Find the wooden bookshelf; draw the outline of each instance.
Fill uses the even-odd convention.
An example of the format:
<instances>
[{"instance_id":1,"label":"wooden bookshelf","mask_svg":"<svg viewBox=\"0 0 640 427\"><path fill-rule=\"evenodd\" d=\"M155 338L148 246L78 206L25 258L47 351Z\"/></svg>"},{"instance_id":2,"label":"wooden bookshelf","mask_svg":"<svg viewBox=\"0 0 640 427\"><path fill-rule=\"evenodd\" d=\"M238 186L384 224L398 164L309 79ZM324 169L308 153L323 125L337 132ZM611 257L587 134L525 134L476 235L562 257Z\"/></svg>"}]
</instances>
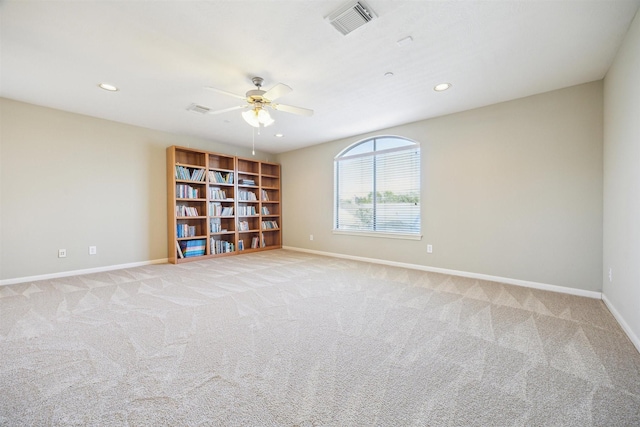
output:
<instances>
[{"instance_id":1,"label":"wooden bookshelf","mask_svg":"<svg viewBox=\"0 0 640 427\"><path fill-rule=\"evenodd\" d=\"M167 147L168 260L177 263L278 248L282 247L280 201L280 165L267 162L176 146Z\"/></svg>"},{"instance_id":2,"label":"wooden bookshelf","mask_svg":"<svg viewBox=\"0 0 640 427\"><path fill-rule=\"evenodd\" d=\"M261 241L264 248L278 248L282 247L281 234L280 195L281 188L280 177L280 165L274 163L260 162L260 209L261 231Z\"/></svg>"}]
</instances>

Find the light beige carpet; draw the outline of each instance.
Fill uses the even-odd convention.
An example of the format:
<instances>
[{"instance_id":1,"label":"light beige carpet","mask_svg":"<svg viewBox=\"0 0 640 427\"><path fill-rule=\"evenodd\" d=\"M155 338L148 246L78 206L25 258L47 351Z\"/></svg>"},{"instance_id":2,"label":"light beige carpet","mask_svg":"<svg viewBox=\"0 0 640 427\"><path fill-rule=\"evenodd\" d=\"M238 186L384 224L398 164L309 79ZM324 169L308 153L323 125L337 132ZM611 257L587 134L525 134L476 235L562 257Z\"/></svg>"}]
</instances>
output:
<instances>
[{"instance_id":1,"label":"light beige carpet","mask_svg":"<svg viewBox=\"0 0 640 427\"><path fill-rule=\"evenodd\" d=\"M279 250L178 265L159 265L0 287L0 426L16 426L536 426L640 426L640 356L601 301L451 276Z\"/></svg>"}]
</instances>

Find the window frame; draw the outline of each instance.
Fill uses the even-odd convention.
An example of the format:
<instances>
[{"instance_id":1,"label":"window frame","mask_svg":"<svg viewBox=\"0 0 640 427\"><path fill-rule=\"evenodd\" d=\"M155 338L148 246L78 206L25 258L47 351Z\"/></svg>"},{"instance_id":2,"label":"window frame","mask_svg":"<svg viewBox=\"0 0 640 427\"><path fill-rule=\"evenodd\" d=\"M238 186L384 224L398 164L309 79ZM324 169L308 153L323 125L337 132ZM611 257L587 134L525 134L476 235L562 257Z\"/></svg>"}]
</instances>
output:
<instances>
[{"instance_id":1,"label":"window frame","mask_svg":"<svg viewBox=\"0 0 640 427\"><path fill-rule=\"evenodd\" d=\"M422 240L422 218L421 197L422 155L420 143L412 139L396 135L378 135L360 140L350 145L342 150L334 157L333 198L333 234L400 239L415 240ZM349 229L342 229L338 228L340 203L339 190L340 180L339 165L340 161L364 157L368 157L372 158L372 173L373 217L377 219L377 188L376 184L377 172L377 157L389 153L412 150L417 149L420 157L418 163L418 231L414 233L413 232L365 230ZM408 143L397 147L376 150L377 140L384 139L397 139ZM353 150L359 146L372 142L373 146L370 151L360 152L348 156L348 152ZM373 227L376 226L377 221L373 220Z\"/></svg>"}]
</instances>

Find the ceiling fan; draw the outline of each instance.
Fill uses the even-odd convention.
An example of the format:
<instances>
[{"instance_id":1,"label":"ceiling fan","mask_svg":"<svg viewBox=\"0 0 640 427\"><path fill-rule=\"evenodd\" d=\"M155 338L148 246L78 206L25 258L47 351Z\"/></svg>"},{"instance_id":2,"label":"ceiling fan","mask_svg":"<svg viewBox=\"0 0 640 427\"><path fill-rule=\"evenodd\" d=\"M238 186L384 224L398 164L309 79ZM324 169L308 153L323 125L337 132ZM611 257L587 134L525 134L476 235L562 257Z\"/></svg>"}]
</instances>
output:
<instances>
[{"instance_id":1,"label":"ceiling fan","mask_svg":"<svg viewBox=\"0 0 640 427\"><path fill-rule=\"evenodd\" d=\"M212 87L206 88L216 92L246 101L246 104L225 109L207 112L210 114L219 114L242 109L246 110L242 114L245 121L254 127L268 126L274 123L266 107L276 110L305 116L309 116L313 115L313 110L299 107L276 103L274 101L292 91L290 87L284 84L279 83L267 91L262 90L263 78L259 77L253 77L252 81L256 88L246 92L245 96L239 95Z\"/></svg>"}]
</instances>

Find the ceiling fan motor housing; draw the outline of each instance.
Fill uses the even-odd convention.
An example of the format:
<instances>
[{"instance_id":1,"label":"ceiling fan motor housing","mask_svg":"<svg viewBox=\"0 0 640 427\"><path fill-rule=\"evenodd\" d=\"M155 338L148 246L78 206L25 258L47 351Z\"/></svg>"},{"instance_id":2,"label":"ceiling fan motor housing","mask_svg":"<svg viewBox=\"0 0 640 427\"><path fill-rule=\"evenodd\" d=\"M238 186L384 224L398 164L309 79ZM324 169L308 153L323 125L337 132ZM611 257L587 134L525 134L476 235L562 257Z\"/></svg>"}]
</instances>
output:
<instances>
[{"instance_id":1,"label":"ceiling fan motor housing","mask_svg":"<svg viewBox=\"0 0 640 427\"><path fill-rule=\"evenodd\" d=\"M262 103L266 101L266 100L263 96L266 91L258 89L254 89L256 90L250 90L246 92L246 96L247 100L250 104L253 104L257 102Z\"/></svg>"}]
</instances>

